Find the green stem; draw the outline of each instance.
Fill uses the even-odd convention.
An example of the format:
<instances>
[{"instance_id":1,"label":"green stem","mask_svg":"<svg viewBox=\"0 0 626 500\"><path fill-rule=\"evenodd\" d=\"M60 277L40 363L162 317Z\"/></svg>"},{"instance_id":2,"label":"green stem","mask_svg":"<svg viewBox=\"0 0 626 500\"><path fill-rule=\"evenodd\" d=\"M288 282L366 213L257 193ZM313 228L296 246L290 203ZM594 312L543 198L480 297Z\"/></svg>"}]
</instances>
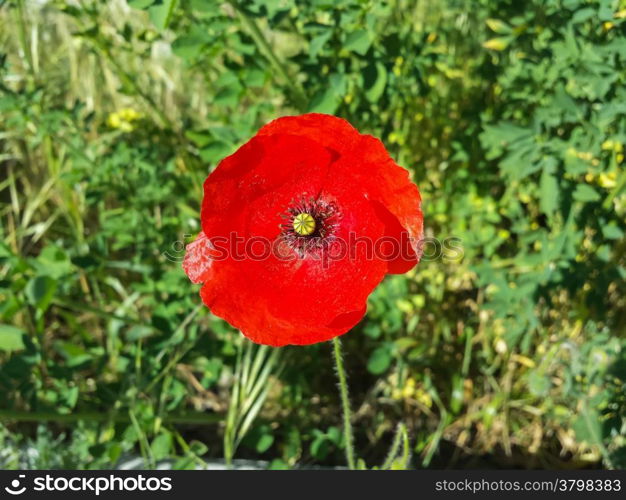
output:
<instances>
[{"instance_id":1,"label":"green stem","mask_svg":"<svg viewBox=\"0 0 626 500\"><path fill-rule=\"evenodd\" d=\"M278 57L262 32L255 20L247 16L235 0L228 1L235 11L239 19L250 35L260 51L269 61L276 71L289 87L291 91L295 105L301 111L305 111L307 104L307 97L303 90L294 80L290 75L282 61Z\"/></svg>"},{"instance_id":2,"label":"green stem","mask_svg":"<svg viewBox=\"0 0 626 500\"><path fill-rule=\"evenodd\" d=\"M28 69L33 77L35 73L34 64L30 47L28 42L25 21L24 0L18 0L17 5L17 11L16 15L18 27L19 40L28 68Z\"/></svg>"},{"instance_id":3,"label":"green stem","mask_svg":"<svg viewBox=\"0 0 626 500\"><path fill-rule=\"evenodd\" d=\"M620 173L621 174L617 181L615 186L609 194L603 203L602 207L606 210L610 209L612 204L615 197L619 195L626 185L626 169Z\"/></svg>"},{"instance_id":4,"label":"green stem","mask_svg":"<svg viewBox=\"0 0 626 500\"><path fill-rule=\"evenodd\" d=\"M356 470L356 464L354 452L353 437L353 433L351 419L351 412L348 391L347 380L343 361L341 343L340 338L336 337L332 339L333 345L333 349L336 371L338 376L342 407L343 417L343 430L344 434L346 458L349 469Z\"/></svg>"},{"instance_id":5,"label":"green stem","mask_svg":"<svg viewBox=\"0 0 626 500\"><path fill-rule=\"evenodd\" d=\"M149 443L148 439L138 421L132 409L129 409L128 414L137 435L142 456L146 464L148 469L154 469L156 466L156 462Z\"/></svg>"},{"instance_id":6,"label":"green stem","mask_svg":"<svg viewBox=\"0 0 626 500\"><path fill-rule=\"evenodd\" d=\"M179 445L185 453L191 457L202 469L207 469L207 464L201 457L196 454L193 450L187 443L179 432L175 430L174 432L174 436Z\"/></svg>"},{"instance_id":7,"label":"green stem","mask_svg":"<svg viewBox=\"0 0 626 500\"><path fill-rule=\"evenodd\" d=\"M403 470L405 470L408 464L410 457L410 452L407 428L403 423L398 425L390 450L386 459L381 468L384 470L390 469L396 465ZM400 449L401 445L403 449L400 455Z\"/></svg>"}]
</instances>

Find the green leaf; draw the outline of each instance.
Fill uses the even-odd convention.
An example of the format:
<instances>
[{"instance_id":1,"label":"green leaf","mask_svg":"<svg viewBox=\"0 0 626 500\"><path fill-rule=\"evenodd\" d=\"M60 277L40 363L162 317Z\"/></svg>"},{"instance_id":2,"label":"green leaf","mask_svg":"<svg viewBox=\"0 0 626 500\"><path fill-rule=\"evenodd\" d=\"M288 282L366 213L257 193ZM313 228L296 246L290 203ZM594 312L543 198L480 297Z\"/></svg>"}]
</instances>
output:
<instances>
[{"instance_id":1,"label":"green leaf","mask_svg":"<svg viewBox=\"0 0 626 500\"><path fill-rule=\"evenodd\" d=\"M367 52L371 44L371 40L369 35L366 30L358 30L349 34L345 41L344 48L350 51L355 52L358 54L363 55Z\"/></svg>"},{"instance_id":2,"label":"green leaf","mask_svg":"<svg viewBox=\"0 0 626 500\"><path fill-rule=\"evenodd\" d=\"M232 153L233 149L234 149L232 145L221 141L215 141L204 147L200 150L199 155L203 161L210 164L214 164L216 163L229 154Z\"/></svg>"},{"instance_id":3,"label":"green leaf","mask_svg":"<svg viewBox=\"0 0 626 500\"><path fill-rule=\"evenodd\" d=\"M607 225L602 228L603 235L606 239L615 240L619 240L624 236L624 232L618 227L614 225Z\"/></svg>"},{"instance_id":4,"label":"green leaf","mask_svg":"<svg viewBox=\"0 0 626 500\"><path fill-rule=\"evenodd\" d=\"M323 460L328 454L330 450L329 447L329 442L325 434L316 429L314 430L315 438L311 443L310 448L311 455L312 455L319 460Z\"/></svg>"},{"instance_id":5,"label":"green leaf","mask_svg":"<svg viewBox=\"0 0 626 500\"><path fill-rule=\"evenodd\" d=\"M148 10L150 18L153 23L158 30L161 31L167 28L177 4L177 0L157 0Z\"/></svg>"},{"instance_id":6,"label":"green leaf","mask_svg":"<svg viewBox=\"0 0 626 500\"><path fill-rule=\"evenodd\" d=\"M55 350L65 358L69 367L74 367L79 366L92 360L92 355L85 350L85 348L70 341L58 341L54 343Z\"/></svg>"},{"instance_id":7,"label":"green leaf","mask_svg":"<svg viewBox=\"0 0 626 500\"><path fill-rule=\"evenodd\" d=\"M180 36L172 44L172 50L175 55L188 62L197 58L200 54L204 45L205 40L196 36Z\"/></svg>"},{"instance_id":8,"label":"green leaf","mask_svg":"<svg viewBox=\"0 0 626 500\"><path fill-rule=\"evenodd\" d=\"M330 426L332 427L329 427L326 433L328 439L335 444L339 446L340 445L343 438L342 434L339 428L334 426Z\"/></svg>"},{"instance_id":9,"label":"green leaf","mask_svg":"<svg viewBox=\"0 0 626 500\"><path fill-rule=\"evenodd\" d=\"M172 447L172 436L170 432L164 431L155 438L152 442L150 446L155 460L161 460L169 457Z\"/></svg>"},{"instance_id":10,"label":"green leaf","mask_svg":"<svg viewBox=\"0 0 626 500\"><path fill-rule=\"evenodd\" d=\"M34 266L39 273L43 275L47 275L55 279L59 279L66 275L71 274L73 266L69 258L63 249L50 244L44 248L36 259Z\"/></svg>"},{"instance_id":11,"label":"green leaf","mask_svg":"<svg viewBox=\"0 0 626 500\"><path fill-rule=\"evenodd\" d=\"M580 23L584 22L593 17L597 17L597 10L593 8L584 8L574 13L572 17L572 23Z\"/></svg>"},{"instance_id":12,"label":"green leaf","mask_svg":"<svg viewBox=\"0 0 626 500\"><path fill-rule=\"evenodd\" d=\"M509 146L516 142L528 141L532 138L533 134L529 128L521 127L509 122L500 122L495 125L485 125L484 140L487 146L493 147L497 145L502 146Z\"/></svg>"},{"instance_id":13,"label":"green leaf","mask_svg":"<svg viewBox=\"0 0 626 500\"><path fill-rule=\"evenodd\" d=\"M508 34L512 32L512 28L502 21L497 19L490 18L486 20L486 23L489 28L496 33L501 34Z\"/></svg>"},{"instance_id":14,"label":"green leaf","mask_svg":"<svg viewBox=\"0 0 626 500\"><path fill-rule=\"evenodd\" d=\"M65 399L65 404L70 408L74 408L78 400L79 392L78 387L74 386L75 387L70 387L65 390L63 394Z\"/></svg>"},{"instance_id":15,"label":"green leaf","mask_svg":"<svg viewBox=\"0 0 626 500\"><path fill-rule=\"evenodd\" d=\"M310 41L309 48L309 53L310 57L315 58L322 50L327 41L329 40L333 33L331 29L328 29L323 32L315 37Z\"/></svg>"},{"instance_id":16,"label":"green leaf","mask_svg":"<svg viewBox=\"0 0 626 500\"><path fill-rule=\"evenodd\" d=\"M205 455L208 451L209 449L207 445L199 441L195 440L194 440L189 443L190 445L191 452L198 456L200 456Z\"/></svg>"},{"instance_id":17,"label":"green leaf","mask_svg":"<svg viewBox=\"0 0 626 500\"><path fill-rule=\"evenodd\" d=\"M589 202L598 201L601 197L599 193L593 188L587 184L578 184L573 194L573 198L577 201L584 202Z\"/></svg>"},{"instance_id":18,"label":"green leaf","mask_svg":"<svg viewBox=\"0 0 626 500\"><path fill-rule=\"evenodd\" d=\"M383 346L376 349L371 355L367 365L367 368L369 372L375 375L381 374L386 371L389 367L392 361L392 357L390 349L386 346Z\"/></svg>"},{"instance_id":19,"label":"green leaf","mask_svg":"<svg viewBox=\"0 0 626 500\"><path fill-rule=\"evenodd\" d=\"M602 424L600 420L600 416L596 410L584 408L574 422L572 426L578 441L594 445L598 445L602 443Z\"/></svg>"},{"instance_id":20,"label":"green leaf","mask_svg":"<svg viewBox=\"0 0 626 500\"><path fill-rule=\"evenodd\" d=\"M329 77L330 86L333 91L338 99L343 98L347 90L347 79L344 74L340 73L334 73Z\"/></svg>"},{"instance_id":21,"label":"green leaf","mask_svg":"<svg viewBox=\"0 0 626 500\"><path fill-rule=\"evenodd\" d=\"M10 352L23 349L25 346L23 340L25 333L22 329L10 325L0 324L0 350Z\"/></svg>"},{"instance_id":22,"label":"green leaf","mask_svg":"<svg viewBox=\"0 0 626 500\"><path fill-rule=\"evenodd\" d=\"M284 460L280 459L275 459L271 461L269 466L269 470L289 470L289 466Z\"/></svg>"},{"instance_id":23,"label":"green leaf","mask_svg":"<svg viewBox=\"0 0 626 500\"><path fill-rule=\"evenodd\" d=\"M57 286L57 281L48 276L42 275L31 279L26 286L25 292L28 302L42 312L47 309L55 293Z\"/></svg>"},{"instance_id":24,"label":"green leaf","mask_svg":"<svg viewBox=\"0 0 626 500\"><path fill-rule=\"evenodd\" d=\"M269 434L262 434L259 438L256 444L256 451L259 453L263 453L267 451L272 445L274 441L273 435Z\"/></svg>"},{"instance_id":25,"label":"green leaf","mask_svg":"<svg viewBox=\"0 0 626 500\"><path fill-rule=\"evenodd\" d=\"M202 131L186 130L184 136L194 143L195 146L201 148L209 144L214 140L212 135L206 131Z\"/></svg>"},{"instance_id":26,"label":"green leaf","mask_svg":"<svg viewBox=\"0 0 626 500\"><path fill-rule=\"evenodd\" d=\"M532 394L538 397L544 397L548 395L551 385L550 379L544 374L534 371L529 374L528 379L528 388Z\"/></svg>"},{"instance_id":27,"label":"green leaf","mask_svg":"<svg viewBox=\"0 0 626 500\"><path fill-rule=\"evenodd\" d=\"M333 114L340 104L340 100L334 90L330 86L328 88L318 91L311 101L308 111L320 113Z\"/></svg>"},{"instance_id":28,"label":"green leaf","mask_svg":"<svg viewBox=\"0 0 626 500\"><path fill-rule=\"evenodd\" d=\"M366 67L363 72L365 95L368 101L373 103L378 101L383 94L387 83L387 71L384 65L380 62L375 63Z\"/></svg>"},{"instance_id":29,"label":"green leaf","mask_svg":"<svg viewBox=\"0 0 626 500\"><path fill-rule=\"evenodd\" d=\"M239 101L241 94L241 88L237 85L234 86L223 88L214 96L213 102L218 105L228 107L233 107L237 105Z\"/></svg>"},{"instance_id":30,"label":"green leaf","mask_svg":"<svg viewBox=\"0 0 626 500\"><path fill-rule=\"evenodd\" d=\"M549 172L548 169L544 169L541 176L540 183L540 190L541 196L540 201L540 205L542 212L549 216L553 215L558 205L559 186L556 177Z\"/></svg>"},{"instance_id":31,"label":"green leaf","mask_svg":"<svg viewBox=\"0 0 626 500\"><path fill-rule=\"evenodd\" d=\"M498 51L502 51L506 49L513 39L513 37L509 36L505 36L503 37L497 37L486 41L481 45L486 49Z\"/></svg>"}]
</instances>

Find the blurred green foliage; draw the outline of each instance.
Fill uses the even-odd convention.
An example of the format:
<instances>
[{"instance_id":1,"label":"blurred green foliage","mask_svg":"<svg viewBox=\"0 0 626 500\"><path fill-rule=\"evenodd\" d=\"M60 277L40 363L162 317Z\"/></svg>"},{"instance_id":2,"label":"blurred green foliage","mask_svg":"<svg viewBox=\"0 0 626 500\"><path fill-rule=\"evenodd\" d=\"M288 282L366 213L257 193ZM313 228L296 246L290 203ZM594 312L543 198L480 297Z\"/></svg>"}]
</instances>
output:
<instances>
[{"instance_id":1,"label":"blurred green foliage","mask_svg":"<svg viewBox=\"0 0 626 500\"><path fill-rule=\"evenodd\" d=\"M398 421L408 425L414 466L626 467L626 261L626 170L626 2L622 0L435 0L341 0L219 2L212 0L51 1L0 1L0 421L0 465L7 467L107 467L131 453L141 453L147 467L172 457L176 468L200 466L207 457L236 456L268 460L273 468L342 463L339 405L328 345L283 348L278 356L255 351L225 323L209 314L179 267L184 245L197 233L202 180L218 160L248 139L263 124L280 115L316 111L343 116L361 130L379 136L399 163L410 169L423 194L427 236L446 242L455 237L463 257L440 244L411 274L387 278L371 297L367 319L345 338L358 448L369 466L383 461ZM37 450L36 455L19 453L24 446Z\"/></svg>"}]
</instances>

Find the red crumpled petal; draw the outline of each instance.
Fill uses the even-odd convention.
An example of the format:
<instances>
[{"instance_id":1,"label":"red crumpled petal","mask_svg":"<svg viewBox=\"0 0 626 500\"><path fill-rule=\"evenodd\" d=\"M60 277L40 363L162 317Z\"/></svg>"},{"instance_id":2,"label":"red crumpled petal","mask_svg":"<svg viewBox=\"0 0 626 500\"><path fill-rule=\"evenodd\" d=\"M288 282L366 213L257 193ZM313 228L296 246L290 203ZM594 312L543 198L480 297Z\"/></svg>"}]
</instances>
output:
<instances>
[{"instance_id":1,"label":"red crumpled petal","mask_svg":"<svg viewBox=\"0 0 626 500\"><path fill-rule=\"evenodd\" d=\"M337 162L333 167L350 170L354 183L374 202L378 202L376 209L387 228L386 235L396 238L400 242L409 241L409 245L403 245L402 256L390 261L388 272L395 274L406 272L418 263L422 250L423 228L423 215L421 209L421 197L417 186L410 180L408 171L395 163L381 141L370 135L362 135L344 119L329 115L312 113L307 115L282 117L273 121L261 128L258 135L271 135L284 133L301 134L338 151L344 161Z\"/></svg>"},{"instance_id":2,"label":"red crumpled petal","mask_svg":"<svg viewBox=\"0 0 626 500\"><path fill-rule=\"evenodd\" d=\"M204 232L201 232L193 242L187 245L185 255L182 266L188 276L193 283L201 283L208 280L212 262L211 257L214 249Z\"/></svg>"},{"instance_id":3,"label":"red crumpled petal","mask_svg":"<svg viewBox=\"0 0 626 500\"><path fill-rule=\"evenodd\" d=\"M376 199L392 214L396 217L399 223L409 234L417 259L421 254L421 241L423 237L423 214L421 208L421 198L418 187L410 180L409 172L395 163L380 140L372 136L363 135L357 147L362 153L364 160L359 166L357 178L366 185L372 199Z\"/></svg>"},{"instance_id":4,"label":"red crumpled petal","mask_svg":"<svg viewBox=\"0 0 626 500\"><path fill-rule=\"evenodd\" d=\"M270 136L278 134L286 134L304 136L342 155L354 148L361 135L350 123L343 119L331 115L316 113L310 113L302 115L281 117L270 122L260 129L256 136Z\"/></svg>"},{"instance_id":5,"label":"red crumpled petal","mask_svg":"<svg viewBox=\"0 0 626 500\"><path fill-rule=\"evenodd\" d=\"M353 327L362 319L366 312L365 308L340 315L327 325L309 323L296 325L270 313L264 303L258 295L244 292L239 294L222 297L216 293L215 284L211 285L207 283L202 288L200 293L203 301L211 310L213 314L222 318L239 330L248 338L256 343L279 347L286 345L308 345L328 340L345 333ZM228 283L227 277L222 283ZM215 300L218 296L222 300Z\"/></svg>"},{"instance_id":6,"label":"red crumpled petal","mask_svg":"<svg viewBox=\"0 0 626 500\"><path fill-rule=\"evenodd\" d=\"M275 218L285 211L291 199L303 196L315 196L319 191L322 182L327 174L332 157L329 151L321 145L304 136L282 134L274 137L255 136L234 153L222 160L205 181L201 217L203 231L210 238L220 235L225 236L234 231L240 232L254 222L247 218L241 217L251 213L256 213L255 224L259 224L262 217L270 217L269 223L274 224ZM257 213L250 209L262 197L274 197L276 209L270 212Z\"/></svg>"}]
</instances>

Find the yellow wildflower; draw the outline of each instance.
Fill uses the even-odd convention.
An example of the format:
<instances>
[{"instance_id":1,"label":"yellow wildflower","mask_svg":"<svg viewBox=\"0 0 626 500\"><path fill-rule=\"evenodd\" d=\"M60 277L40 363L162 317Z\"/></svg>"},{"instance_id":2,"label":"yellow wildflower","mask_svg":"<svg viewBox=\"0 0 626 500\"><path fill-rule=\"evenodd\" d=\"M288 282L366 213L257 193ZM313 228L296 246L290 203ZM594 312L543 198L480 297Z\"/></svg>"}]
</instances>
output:
<instances>
[{"instance_id":1,"label":"yellow wildflower","mask_svg":"<svg viewBox=\"0 0 626 500\"><path fill-rule=\"evenodd\" d=\"M122 108L117 111L110 113L107 119L107 125L112 128L120 130L124 132L132 132L135 128L134 122L135 122L142 118L142 114L131 108Z\"/></svg>"}]
</instances>

